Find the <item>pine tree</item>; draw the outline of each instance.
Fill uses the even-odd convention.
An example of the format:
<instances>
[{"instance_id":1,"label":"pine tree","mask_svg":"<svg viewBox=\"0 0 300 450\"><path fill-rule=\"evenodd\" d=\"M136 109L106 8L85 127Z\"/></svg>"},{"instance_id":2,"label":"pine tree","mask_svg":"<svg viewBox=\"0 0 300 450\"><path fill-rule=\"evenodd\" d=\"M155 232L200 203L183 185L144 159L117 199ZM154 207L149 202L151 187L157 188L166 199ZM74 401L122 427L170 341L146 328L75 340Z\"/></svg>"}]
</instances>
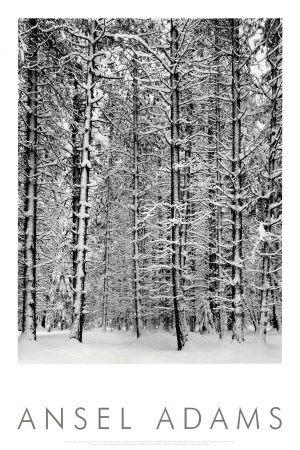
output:
<instances>
[{"instance_id":1,"label":"pine tree","mask_svg":"<svg viewBox=\"0 0 300 450\"><path fill-rule=\"evenodd\" d=\"M25 217L24 224L24 293L23 308L22 331L30 340L36 340L36 242L37 208L37 154L38 132L38 31L38 19L29 19L26 28L28 43L26 59L26 67L28 88L27 92L28 100L26 124L26 136L25 147L26 157L25 205L24 212Z\"/></svg>"}]
</instances>

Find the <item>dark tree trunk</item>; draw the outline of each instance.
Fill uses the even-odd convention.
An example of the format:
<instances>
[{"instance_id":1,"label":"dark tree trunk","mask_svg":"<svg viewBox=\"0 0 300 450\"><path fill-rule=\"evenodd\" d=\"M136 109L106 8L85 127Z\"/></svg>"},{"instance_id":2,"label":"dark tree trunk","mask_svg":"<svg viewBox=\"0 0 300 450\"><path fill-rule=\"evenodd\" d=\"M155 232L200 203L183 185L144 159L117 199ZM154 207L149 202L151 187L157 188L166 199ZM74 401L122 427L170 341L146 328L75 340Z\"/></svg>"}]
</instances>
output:
<instances>
[{"instance_id":1,"label":"dark tree trunk","mask_svg":"<svg viewBox=\"0 0 300 450\"><path fill-rule=\"evenodd\" d=\"M77 252L78 230L78 220L80 196L80 145L78 133L79 133L80 119L80 98L78 90L78 83L74 79L73 113L72 134L73 157L72 159L72 180L73 184L72 203L72 241L73 247L72 252L73 274L73 303L75 303L76 272L77 260Z\"/></svg>"},{"instance_id":2,"label":"dark tree trunk","mask_svg":"<svg viewBox=\"0 0 300 450\"><path fill-rule=\"evenodd\" d=\"M93 57L95 53L95 22L92 20L89 34L90 38L88 46L88 57L86 85L85 89L86 93L86 101L84 115L84 124L83 139L81 155L80 186L80 191L77 234L77 243L76 248L77 254L75 276L75 287L73 311L73 321L70 332L70 339L76 339L82 343L82 335L84 316L84 308L86 296L85 288L86 284L86 250L89 213L89 176L91 163L90 162L90 151L92 124L93 89L94 79Z\"/></svg>"},{"instance_id":3,"label":"dark tree trunk","mask_svg":"<svg viewBox=\"0 0 300 450\"><path fill-rule=\"evenodd\" d=\"M278 44L280 40L279 34L281 29L280 19L269 19L267 23L268 28L271 20L273 20L274 34L272 32L267 52L269 52L268 61L271 67L270 76L271 80L271 113L269 137L269 151L266 174L267 183L266 190L266 195L263 196L263 217L262 217L265 234L262 250L262 269L261 292L261 308L259 324L259 332L263 340L266 342L267 329L270 313L270 307L269 303L271 299L271 304L275 304L276 300L276 291L278 287L274 281L274 276L276 272L276 264L274 254L278 249L275 243L271 243L272 240L271 235L273 231L272 222L277 219L278 207L273 205L280 205L281 201L276 198L276 172L276 161L278 157L278 149L281 138L281 130L278 117L279 113L279 105L280 101L279 96L280 89L279 85L281 81L279 76L280 52ZM277 328L280 325L276 319L276 321Z\"/></svg>"},{"instance_id":4,"label":"dark tree trunk","mask_svg":"<svg viewBox=\"0 0 300 450\"><path fill-rule=\"evenodd\" d=\"M243 342L243 331L242 282L242 268L243 264L242 249L243 230L242 229L242 187L241 164L241 127L240 70L239 66L240 62L239 19L230 19L231 27L232 51L232 143L231 174L233 182L232 185L232 204L231 206L232 218L232 298L234 313L233 338L239 342Z\"/></svg>"},{"instance_id":5,"label":"dark tree trunk","mask_svg":"<svg viewBox=\"0 0 300 450\"><path fill-rule=\"evenodd\" d=\"M215 76L215 146L217 187L216 198L218 205L216 209L217 242L216 271L216 292L219 315L218 324L219 337L222 339L227 329L227 319L226 306L224 302L224 291L222 283L223 271L222 253L223 227L222 195L221 194L222 188L221 163L221 151L220 147L221 139L221 126L220 117L221 113L220 106L220 63L219 52L220 43L218 25L218 19L215 22L215 44L217 56L216 60L217 66L217 72Z\"/></svg>"},{"instance_id":6,"label":"dark tree trunk","mask_svg":"<svg viewBox=\"0 0 300 450\"><path fill-rule=\"evenodd\" d=\"M24 263L24 286L23 309L22 332L30 340L36 340L36 234L37 212L37 120L38 113L37 111L38 93L38 71L37 67L38 59L38 19L29 19L29 26L28 59L27 77L28 81L28 106L26 138L26 174L25 197L25 224Z\"/></svg>"},{"instance_id":7,"label":"dark tree trunk","mask_svg":"<svg viewBox=\"0 0 300 450\"><path fill-rule=\"evenodd\" d=\"M106 203L106 213L105 222L106 226L104 247L104 256L103 261L104 265L103 280L103 292L102 315L102 325L103 331L106 331L108 311L108 306L109 284L109 275L110 253L111 229L111 221L110 217L111 205L111 190L110 173L112 166L112 158L110 154L109 159L109 166L108 170L109 172L106 178L106 190L107 194Z\"/></svg>"},{"instance_id":8,"label":"dark tree trunk","mask_svg":"<svg viewBox=\"0 0 300 450\"><path fill-rule=\"evenodd\" d=\"M186 340L186 334L181 282L180 251L180 177L179 164L180 160L179 155L180 151L179 142L179 74L176 68L178 53L178 31L175 21L171 18L171 47L172 71L170 82L171 82L171 218L172 224L171 228L172 240L172 284L176 332L177 338L178 350L182 349Z\"/></svg>"}]
</instances>

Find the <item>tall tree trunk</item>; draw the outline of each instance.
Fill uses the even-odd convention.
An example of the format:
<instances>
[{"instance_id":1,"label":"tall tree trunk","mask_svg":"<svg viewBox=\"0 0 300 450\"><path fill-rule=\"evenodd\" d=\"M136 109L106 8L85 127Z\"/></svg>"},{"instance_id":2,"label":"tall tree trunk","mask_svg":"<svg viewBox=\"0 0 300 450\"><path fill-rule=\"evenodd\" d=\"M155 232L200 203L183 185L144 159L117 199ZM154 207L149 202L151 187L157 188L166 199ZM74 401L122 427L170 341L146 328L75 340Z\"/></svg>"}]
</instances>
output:
<instances>
[{"instance_id":1,"label":"tall tree trunk","mask_svg":"<svg viewBox=\"0 0 300 450\"><path fill-rule=\"evenodd\" d=\"M106 226L105 239L104 246L105 244L104 255L103 291L102 317L102 325L103 331L106 331L107 321L108 303L109 281L109 275L110 253L110 242L111 238L110 221L111 199L111 193L110 172L112 165L112 157L110 154L109 159L109 172L106 178L106 189L107 193L106 206L106 219L105 217Z\"/></svg>"},{"instance_id":2,"label":"tall tree trunk","mask_svg":"<svg viewBox=\"0 0 300 450\"><path fill-rule=\"evenodd\" d=\"M37 113L38 91L38 71L37 67L38 53L38 19L29 19L29 23L28 64L27 72L28 84L28 109L27 120L26 143L26 175L25 198L25 229L24 258L24 286L23 309L22 332L30 340L36 340L36 234L37 212Z\"/></svg>"},{"instance_id":3,"label":"tall tree trunk","mask_svg":"<svg viewBox=\"0 0 300 450\"><path fill-rule=\"evenodd\" d=\"M134 297L135 319L135 325L137 338L139 338L141 334L141 306L140 267L139 240L139 222L140 218L139 207L139 148L138 125L138 80L137 82L138 72L136 56L134 54L133 63L133 285Z\"/></svg>"},{"instance_id":4,"label":"tall tree trunk","mask_svg":"<svg viewBox=\"0 0 300 450\"><path fill-rule=\"evenodd\" d=\"M89 176L91 164L90 161L90 152L92 121L92 111L93 89L94 78L93 71L93 58L95 51L95 22L92 20L90 28L90 38L88 46L88 53L87 74L85 92L86 90L86 102L84 114L84 126L82 150L80 178L80 195L78 219L77 238L77 244L76 248L77 252L75 279L75 290L73 310L73 321L70 332L70 339L74 338L82 343L82 334L84 314L84 309L86 294L85 290L86 272L86 265L87 233L89 214L88 194L89 190Z\"/></svg>"},{"instance_id":5,"label":"tall tree trunk","mask_svg":"<svg viewBox=\"0 0 300 450\"><path fill-rule=\"evenodd\" d=\"M159 305L161 309L160 318L160 323L163 328L169 330L170 325L169 302L166 293L166 288L165 284L170 280L170 263L169 252L167 255L164 241L165 237L163 223L163 206L162 185L161 187L162 177L161 173L162 167L162 159L159 154L157 161L158 176L157 179L158 192L157 199L158 209L157 209L158 241L154 249L156 250L157 256L155 260L155 253L153 260L157 267L157 269L153 271L153 282L155 286L155 291L154 295L156 295L160 298Z\"/></svg>"},{"instance_id":6,"label":"tall tree trunk","mask_svg":"<svg viewBox=\"0 0 300 450\"><path fill-rule=\"evenodd\" d=\"M241 165L241 127L240 70L239 66L240 60L239 23L239 19L230 19L231 27L232 51L232 160L231 175L233 179L232 190L233 201L231 206L232 218L232 297L234 312L233 338L240 342L243 340L243 318L242 295L242 241L243 237L242 226L242 188Z\"/></svg>"},{"instance_id":7,"label":"tall tree trunk","mask_svg":"<svg viewBox=\"0 0 300 450\"><path fill-rule=\"evenodd\" d=\"M209 208L208 227L209 240L208 249L208 301L208 306L207 310L208 316L208 322L211 329L215 329L215 325L214 321L216 308L216 270L217 266L216 255L216 232L217 228L216 223L216 214L214 202L216 197L215 180L215 174L216 170L215 161L215 149L213 143L213 124L210 116L208 119L208 155L207 159L209 178L208 201Z\"/></svg>"},{"instance_id":8,"label":"tall tree trunk","mask_svg":"<svg viewBox=\"0 0 300 450\"><path fill-rule=\"evenodd\" d=\"M185 149L184 174L182 194L183 212L183 220L181 232L181 258L182 280L183 294L185 302L189 302L191 309L189 323L190 321L190 331L194 333L196 324L195 305L195 289L187 284L187 278L188 270L192 270L193 263L192 258L192 250L191 246L188 246L190 236L189 233L191 225L192 209L193 205L191 203L191 191L190 193L191 184L192 144L189 139L187 143L187 148ZM191 138L192 131L192 127L190 123L192 123L194 106L192 102L190 102L187 108L187 118L189 123L186 128L186 136Z\"/></svg>"},{"instance_id":9,"label":"tall tree trunk","mask_svg":"<svg viewBox=\"0 0 300 450\"><path fill-rule=\"evenodd\" d=\"M218 205L216 209L217 219L216 217L217 233L217 253L216 260L217 268L216 266L217 299L219 311L219 336L221 340L223 338L226 330L227 316L223 299L224 295L222 283L223 272L222 253L222 242L223 222L222 199L221 190L222 192L221 160L221 155L220 144L221 140L220 107L220 58L217 56L216 61L217 69L216 67L217 72L215 76L215 144L217 188L216 196ZM215 45L217 54L219 55L220 39L219 41L218 19L215 22Z\"/></svg>"},{"instance_id":10,"label":"tall tree trunk","mask_svg":"<svg viewBox=\"0 0 300 450\"><path fill-rule=\"evenodd\" d=\"M274 253L274 249L271 244L272 224L276 216L276 204L278 204L276 197L275 175L278 145L280 140L281 130L278 126L279 122L278 118L279 110L279 87L280 79L279 75L280 53L279 45L280 19L274 19L273 25L275 30L270 43L271 48L266 50L271 54L267 57L271 67L271 113L269 139L269 153L267 165L267 182L266 195L263 196L264 205L262 218L265 234L262 251L262 269L261 292L261 308L259 324L259 334L266 343L267 328L270 312L269 297L272 296L271 303L275 305L275 296L276 287L273 282L271 273L275 268L272 253Z\"/></svg>"},{"instance_id":11,"label":"tall tree trunk","mask_svg":"<svg viewBox=\"0 0 300 450\"><path fill-rule=\"evenodd\" d=\"M179 74L177 70L178 44L178 30L174 19L171 19L171 49L172 71L170 82L171 86L171 219L172 223L171 227L172 241L172 285L174 306L175 324L177 338L178 350L182 349L186 340L186 333L183 300L182 295L180 257L180 177L179 164L180 160L179 155L180 151L179 142Z\"/></svg>"},{"instance_id":12,"label":"tall tree trunk","mask_svg":"<svg viewBox=\"0 0 300 450\"><path fill-rule=\"evenodd\" d=\"M72 201L72 252L73 274L73 303L75 304L76 281L77 253L78 232L78 228L80 196L80 145L78 141L79 139L78 132L79 134L80 114L80 99L78 89L78 83L75 78L74 83L73 108L72 139L73 154L72 163L72 180L73 184Z\"/></svg>"}]
</instances>

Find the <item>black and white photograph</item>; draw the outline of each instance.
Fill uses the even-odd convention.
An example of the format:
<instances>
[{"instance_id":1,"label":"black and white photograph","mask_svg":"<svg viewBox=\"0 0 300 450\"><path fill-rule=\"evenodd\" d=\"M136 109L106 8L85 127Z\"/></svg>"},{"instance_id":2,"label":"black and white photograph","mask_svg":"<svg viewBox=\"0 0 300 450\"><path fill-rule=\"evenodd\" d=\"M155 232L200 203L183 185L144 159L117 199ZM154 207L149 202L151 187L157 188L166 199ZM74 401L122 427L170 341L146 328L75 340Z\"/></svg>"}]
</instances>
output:
<instances>
[{"instance_id":1,"label":"black and white photograph","mask_svg":"<svg viewBox=\"0 0 300 450\"><path fill-rule=\"evenodd\" d=\"M87 363L268 364L281 363L282 309L281 271L282 267L282 181L282 18L20 18L18 22L18 202L18 359L20 363Z\"/></svg>"},{"instance_id":2,"label":"black and white photograph","mask_svg":"<svg viewBox=\"0 0 300 450\"><path fill-rule=\"evenodd\" d=\"M1 317L1 441L5 447L35 450L110 448L201 448L239 450L294 448L298 439L300 390L299 329L299 154L299 16L295 4L278 0L213 0L209 2L162 0L60 1L12 0L1 5L0 49L1 203L0 237Z\"/></svg>"}]
</instances>

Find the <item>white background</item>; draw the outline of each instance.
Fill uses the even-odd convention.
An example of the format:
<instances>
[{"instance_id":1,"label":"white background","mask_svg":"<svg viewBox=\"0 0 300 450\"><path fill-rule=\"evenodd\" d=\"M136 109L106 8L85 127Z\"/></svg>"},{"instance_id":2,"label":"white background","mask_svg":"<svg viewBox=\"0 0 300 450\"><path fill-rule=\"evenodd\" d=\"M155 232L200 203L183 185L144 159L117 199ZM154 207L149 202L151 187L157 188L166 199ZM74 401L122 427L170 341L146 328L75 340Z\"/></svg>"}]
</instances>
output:
<instances>
[{"instance_id":1,"label":"white background","mask_svg":"<svg viewBox=\"0 0 300 450\"><path fill-rule=\"evenodd\" d=\"M0 159L1 203L0 209L1 317L1 367L0 445L4 448L41 449L78 449L93 448L90 443L65 443L64 441L140 440L215 441L235 441L235 443L209 443L210 448L231 449L270 448L274 449L295 448L300 423L299 404L299 307L298 282L300 278L298 257L299 251L299 223L297 219L299 207L299 153L298 134L300 129L299 110L299 24L296 9L290 1L253 1L249 2L227 1L192 2L185 0L179 4L164 0L152 0L144 5L131 1L86 1L82 2L52 1L47 2L27 1L4 1L1 6L0 73L1 77L0 132L1 155ZM284 306L283 361L282 365L17 365L16 315L17 311L17 44L17 17L168 17L284 17L284 277L283 302ZM251 417L254 408L258 407L261 429L236 430L238 407ZM196 407L202 412L202 424L195 430L183 430L183 407ZM45 430L45 406L59 417L60 407L64 407L65 427L64 432L52 422L49 431ZM109 430L97 430L97 407L110 407ZM79 419L75 420L74 409L80 406L85 407L88 426L84 431L75 431L74 424L80 424ZM176 428L172 431L167 424L162 424L160 430L155 429L162 411L166 405ZM280 407L283 424L280 430L272 430L268 425L277 423L269 414L270 407ZM33 431L28 424L16 430L26 406L30 410L37 429ZM209 428L218 407L221 407L229 429L225 431L222 424L216 424L213 430ZM121 406L126 409L126 421L132 426L132 430L120 430Z\"/></svg>"}]
</instances>

